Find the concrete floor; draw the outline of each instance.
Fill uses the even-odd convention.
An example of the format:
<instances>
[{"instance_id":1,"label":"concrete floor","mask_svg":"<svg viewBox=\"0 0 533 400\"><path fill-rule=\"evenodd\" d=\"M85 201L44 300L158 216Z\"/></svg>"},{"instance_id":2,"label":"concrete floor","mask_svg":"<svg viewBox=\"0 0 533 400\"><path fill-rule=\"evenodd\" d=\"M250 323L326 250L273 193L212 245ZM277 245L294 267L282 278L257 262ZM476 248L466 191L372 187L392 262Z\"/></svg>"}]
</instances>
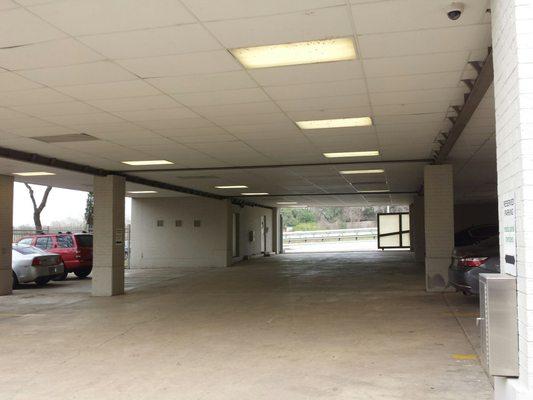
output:
<instances>
[{"instance_id":1,"label":"concrete floor","mask_svg":"<svg viewBox=\"0 0 533 400\"><path fill-rule=\"evenodd\" d=\"M127 272L127 295L111 298L89 298L90 280L58 282L42 289L26 288L0 299L0 399L214 399L282 399L292 400L315 399L434 399L491 398L492 389L474 354L478 343L473 321L477 311L475 299L452 293L446 295L425 293L421 266L414 263L411 254L403 252L295 254L252 260L227 269L201 268L183 268L175 270L137 270Z\"/></svg>"}]
</instances>

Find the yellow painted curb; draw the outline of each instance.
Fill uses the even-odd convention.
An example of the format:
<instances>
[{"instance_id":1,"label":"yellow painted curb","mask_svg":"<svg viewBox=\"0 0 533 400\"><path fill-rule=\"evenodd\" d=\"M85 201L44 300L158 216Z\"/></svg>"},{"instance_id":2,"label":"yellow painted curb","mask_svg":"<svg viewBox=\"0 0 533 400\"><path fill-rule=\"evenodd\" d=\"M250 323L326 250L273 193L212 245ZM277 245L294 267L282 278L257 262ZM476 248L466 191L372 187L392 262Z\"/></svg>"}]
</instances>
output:
<instances>
[{"instance_id":1,"label":"yellow painted curb","mask_svg":"<svg viewBox=\"0 0 533 400\"><path fill-rule=\"evenodd\" d=\"M475 354L453 354L452 357L453 359L460 360L475 360L479 357Z\"/></svg>"}]
</instances>

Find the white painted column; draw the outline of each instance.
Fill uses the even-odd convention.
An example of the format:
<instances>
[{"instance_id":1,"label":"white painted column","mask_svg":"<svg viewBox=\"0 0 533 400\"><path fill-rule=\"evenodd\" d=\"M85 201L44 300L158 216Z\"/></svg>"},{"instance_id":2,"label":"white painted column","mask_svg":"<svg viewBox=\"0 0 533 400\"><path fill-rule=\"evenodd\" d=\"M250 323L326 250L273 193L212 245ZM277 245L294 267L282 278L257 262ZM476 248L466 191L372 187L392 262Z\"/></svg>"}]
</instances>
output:
<instances>
[{"instance_id":1,"label":"white painted column","mask_svg":"<svg viewBox=\"0 0 533 400\"><path fill-rule=\"evenodd\" d=\"M13 188L14 180L12 176L8 176L0 175L0 295L7 295L12 293L12 250L13 234L12 230L13 222Z\"/></svg>"},{"instance_id":2,"label":"white painted column","mask_svg":"<svg viewBox=\"0 0 533 400\"><path fill-rule=\"evenodd\" d=\"M109 296L124 294L124 239L125 217L125 178L114 175L94 178L94 247L92 279L92 296Z\"/></svg>"},{"instance_id":3,"label":"white painted column","mask_svg":"<svg viewBox=\"0 0 533 400\"><path fill-rule=\"evenodd\" d=\"M272 213L272 251L274 254L278 254L280 250L279 242L280 238L280 229L279 225L280 221L280 213L279 208L275 207L277 208L273 208Z\"/></svg>"},{"instance_id":4,"label":"white painted column","mask_svg":"<svg viewBox=\"0 0 533 400\"><path fill-rule=\"evenodd\" d=\"M453 186L453 169L451 165L429 165L424 168L424 210L425 244L426 282L426 290L431 291L444 291L448 281L448 270L454 245L454 209Z\"/></svg>"},{"instance_id":5,"label":"white painted column","mask_svg":"<svg viewBox=\"0 0 533 400\"><path fill-rule=\"evenodd\" d=\"M508 195L514 195L516 208L516 246L517 286L520 375L518 379L495 378L495 399L533 399L533 208L533 0L492 0L492 27L496 124L496 133L500 230L503 224L501 209L503 198ZM500 243L501 265L504 265L504 256L503 245L500 234Z\"/></svg>"},{"instance_id":6,"label":"white painted column","mask_svg":"<svg viewBox=\"0 0 533 400\"><path fill-rule=\"evenodd\" d=\"M415 255L415 260L418 262L425 262L425 238L424 215L424 197L420 196L416 196L410 208L411 225L412 235L412 249Z\"/></svg>"}]
</instances>

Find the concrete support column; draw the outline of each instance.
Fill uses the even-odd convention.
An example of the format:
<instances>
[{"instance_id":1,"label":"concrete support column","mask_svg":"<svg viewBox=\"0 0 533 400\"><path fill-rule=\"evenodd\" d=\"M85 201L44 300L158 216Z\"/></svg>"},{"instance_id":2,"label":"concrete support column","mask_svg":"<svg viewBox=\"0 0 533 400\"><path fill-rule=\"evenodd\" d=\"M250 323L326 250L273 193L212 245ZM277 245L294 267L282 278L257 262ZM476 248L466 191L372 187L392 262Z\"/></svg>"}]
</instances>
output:
<instances>
[{"instance_id":1,"label":"concrete support column","mask_svg":"<svg viewBox=\"0 0 533 400\"><path fill-rule=\"evenodd\" d=\"M228 267L232 265L233 261L233 206L230 200L224 200L223 208L224 218L226 225L225 229L226 235L224 255L225 262L223 266Z\"/></svg>"},{"instance_id":2,"label":"concrete support column","mask_svg":"<svg viewBox=\"0 0 533 400\"><path fill-rule=\"evenodd\" d=\"M276 254L280 253L280 247L279 243L280 239L280 212L279 208L274 208L272 211L272 252Z\"/></svg>"},{"instance_id":3,"label":"concrete support column","mask_svg":"<svg viewBox=\"0 0 533 400\"><path fill-rule=\"evenodd\" d=\"M94 178L94 243L92 291L93 296L109 296L124 294L124 240L125 218L125 178L114 175Z\"/></svg>"},{"instance_id":4,"label":"concrete support column","mask_svg":"<svg viewBox=\"0 0 533 400\"><path fill-rule=\"evenodd\" d=\"M0 175L0 295L7 295L12 293L12 250L13 234L12 230L13 222L13 188L14 180L12 176L6 176Z\"/></svg>"},{"instance_id":5,"label":"concrete support column","mask_svg":"<svg viewBox=\"0 0 533 400\"><path fill-rule=\"evenodd\" d=\"M533 399L533 299L533 62L533 0L493 0L491 5L492 13L492 36L493 48L497 159L500 233L504 224L502 212L503 200L508 197L514 197L516 218L515 225L516 261L519 349L519 379L495 377L495 399ZM500 235L500 246L501 266L505 265L502 235Z\"/></svg>"},{"instance_id":6,"label":"concrete support column","mask_svg":"<svg viewBox=\"0 0 533 400\"><path fill-rule=\"evenodd\" d=\"M451 165L429 165L424 168L424 215L425 237L426 283L426 290L431 291L444 291L448 281L448 269L454 245L454 210L453 187L453 170Z\"/></svg>"},{"instance_id":7,"label":"concrete support column","mask_svg":"<svg viewBox=\"0 0 533 400\"><path fill-rule=\"evenodd\" d=\"M411 248L415 255L415 260L418 262L425 262L425 237L424 214L424 197L420 196L416 196L410 208L411 234L412 241Z\"/></svg>"}]
</instances>

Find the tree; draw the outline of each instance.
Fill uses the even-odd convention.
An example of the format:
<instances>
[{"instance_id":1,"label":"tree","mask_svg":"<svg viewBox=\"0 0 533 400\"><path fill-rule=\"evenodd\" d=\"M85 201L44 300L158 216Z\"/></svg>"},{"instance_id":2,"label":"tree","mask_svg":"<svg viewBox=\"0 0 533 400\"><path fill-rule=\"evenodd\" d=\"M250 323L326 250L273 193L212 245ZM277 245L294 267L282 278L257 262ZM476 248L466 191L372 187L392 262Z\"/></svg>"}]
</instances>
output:
<instances>
[{"instance_id":1,"label":"tree","mask_svg":"<svg viewBox=\"0 0 533 400\"><path fill-rule=\"evenodd\" d=\"M33 216L35 228L36 232L43 232L43 229L41 221L41 214L47 203L49 195L52 189L52 186L47 186L44 193L39 206L37 204L35 197L34 192L31 186L27 183L24 184L28 189L33 206Z\"/></svg>"},{"instance_id":2,"label":"tree","mask_svg":"<svg viewBox=\"0 0 533 400\"><path fill-rule=\"evenodd\" d=\"M94 200L94 196L93 192L89 192L87 197L85 213L84 216L87 227L90 228L93 226Z\"/></svg>"}]
</instances>

